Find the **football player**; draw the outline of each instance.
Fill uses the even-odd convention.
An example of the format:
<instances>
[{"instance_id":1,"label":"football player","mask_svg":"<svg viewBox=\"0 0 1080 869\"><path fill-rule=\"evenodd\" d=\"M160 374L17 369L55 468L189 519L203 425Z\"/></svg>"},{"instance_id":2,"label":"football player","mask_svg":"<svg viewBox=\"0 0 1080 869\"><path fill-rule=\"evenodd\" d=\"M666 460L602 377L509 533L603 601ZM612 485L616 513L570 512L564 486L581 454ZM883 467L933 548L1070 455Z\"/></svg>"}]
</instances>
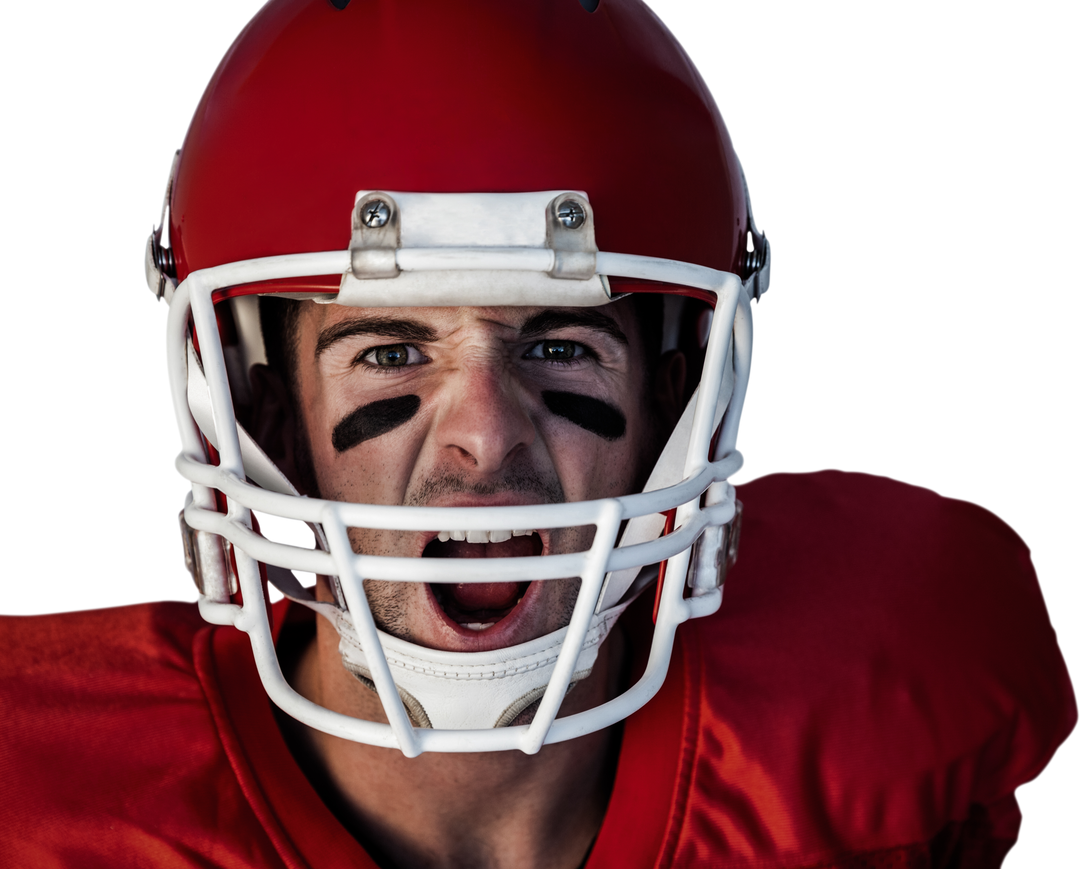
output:
<instances>
[{"instance_id":1,"label":"football player","mask_svg":"<svg viewBox=\"0 0 1080 869\"><path fill-rule=\"evenodd\" d=\"M179 605L69 619L61 648L45 626L16 635L23 671L71 684L74 700L46 726L85 734L72 778L112 777L95 812L82 796L48 820L69 839L30 835L18 856L31 865L63 852L162 865L608 866L647 865L875 866L1000 862L1017 831L1016 786L1036 774L1076 718L1066 678L1022 544L988 513L907 486L851 474L772 477L736 493L727 480L742 462L735 445L749 371L752 303L769 287L770 245L754 224L746 182L717 109L687 56L646 6L632 0L505 0L474 3L272 0L242 33L212 79L172 168L161 225L146 244L149 286L169 303L170 382L184 449L176 463L193 488L180 521L205 627ZM18 729L20 784L57 742ZM282 519L310 530L310 545L275 538L270 527ZM106 744L123 732L122 763ZM269 584L288 599L270 608Z\"/></svg>"}]
</instances>

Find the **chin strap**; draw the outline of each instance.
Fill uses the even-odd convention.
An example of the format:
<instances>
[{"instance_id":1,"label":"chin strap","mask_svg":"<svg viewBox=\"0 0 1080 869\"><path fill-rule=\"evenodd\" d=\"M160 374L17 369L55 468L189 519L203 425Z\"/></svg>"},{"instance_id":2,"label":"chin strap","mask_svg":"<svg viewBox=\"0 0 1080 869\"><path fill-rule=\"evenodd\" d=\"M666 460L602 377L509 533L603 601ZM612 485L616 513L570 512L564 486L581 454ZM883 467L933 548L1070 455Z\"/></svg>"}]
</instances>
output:
<instances>
[{"instance_id":1,"label":"chin strap","mask_svg":"<svg viewBox=\"0 0 1080 869\"><path fill-rule=\"evenodd\" d=\"M400 696L416 726L443 729L484 729L510 725L542 697L548 686L568 628L561 629L526 643L487 652L449 652L425 648L379 631L379 638ZM290 570L266 564L268 580L292 601L307 607L329 620L340 637L339 649L344 666L365 685L374 690L365 653L359 641L350 613L331 603L316 601L310 590L302 586ZM594 616L576 664L571 686L591 674L601 644L629 603L629 599Z\"/></svg>"}]
</instances>

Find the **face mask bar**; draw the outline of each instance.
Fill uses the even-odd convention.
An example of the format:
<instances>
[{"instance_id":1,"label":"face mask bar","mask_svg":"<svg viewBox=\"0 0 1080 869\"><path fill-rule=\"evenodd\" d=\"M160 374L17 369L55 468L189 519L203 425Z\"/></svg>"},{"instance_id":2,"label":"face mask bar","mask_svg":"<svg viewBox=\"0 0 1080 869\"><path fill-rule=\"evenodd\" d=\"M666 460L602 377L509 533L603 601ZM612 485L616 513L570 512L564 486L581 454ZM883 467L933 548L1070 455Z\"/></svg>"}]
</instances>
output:
<instances>
[{"instance_id":1,"label":"face mask bar","mask_svg":"<svg viewBox=\"0 0 1080 869\"><path fill-rule=\"evenodd\" d=\"M678 285L715 293L717 301L681 481L652 491L596 501L493 508L436 508L353 504L298 497L247 483L214 307L214 293L224 288L272 280L344 273L350 269L349 250L262 258L195 271L177 288L169 308L168 343L171 389L184 447L176 467L193 485L184 516L190 528L228 540L217 574L226 577L230 552L243 596L243 606L231 603L227 582L202 590L199 612L211 623L233 625L249 635L260 676L273 702L307 725L346 739L399 749L409 757L425 751L461 752L516 749L526 752L610 726L640 708L659 690L666 673L678 624L717 611L723 587L703 576L689 597L683 596L695 541L732 520L737 506L727 479L742 463L734 447L748 379L752 334L748 293L738 276L699 266L656 258L597 252L595 274ZM543 580L580 576L581 591L550 681L531 724L483 730L422 729L413 726L395 685L362 586L363 578L419 582L475 582ZM283 678L273 645L258 562L337 577L390 724L362 721L318 706L295 692ZM665 561L667 566L648 663L642 677L624 693L593 709L556 719L609 573ZM582 553L459 561L354 554L348 538L348 527L425 531L433 528L564 527L595 525L594 544ZM502 272L536 270L535 254L491 251L459 249L451 263L444 252L412 249L399 265L412 271L457 269L482 272L492 264ZM209 389L219 460L216 466L207 462L202 434L187 403L188 322L199 336L202 364ZM270 541L252 530L251 509L322 527L330 551L312 550ZM675 510L674 532L647 542L615 547L623 520ZM735 384L727 409L717 407L721 377L731 350ZM724 414L716 447L717 461L710 461L710 446L720 412ZM218 512L214 489L227 496L228 512ZM551 304L548 298L522 298L516 304ZM396 305L421 305L424 299L397 298Z\"/></svg>"}]
</instances>

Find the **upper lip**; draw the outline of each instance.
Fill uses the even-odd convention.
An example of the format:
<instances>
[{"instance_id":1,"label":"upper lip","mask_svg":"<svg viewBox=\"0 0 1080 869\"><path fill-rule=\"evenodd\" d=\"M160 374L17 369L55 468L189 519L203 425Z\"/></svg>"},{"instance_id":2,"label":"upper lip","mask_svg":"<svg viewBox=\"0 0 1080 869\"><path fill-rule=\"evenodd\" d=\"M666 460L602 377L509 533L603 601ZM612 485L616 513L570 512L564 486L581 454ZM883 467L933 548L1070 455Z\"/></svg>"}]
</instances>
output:
<instances>
[{"instance_id":1,"label":"upper lip","mask_svg":"<svg viewBox=\"0 0 1080 869\"><path fill-rule=\"evenodd\" d=\"M542 503L523 495L519 495L512 492L502 492L487 496L470 493L457 493L438 498L421 506L436 507L488 507L527 506Z\"/></svg>"},{"instance_id":2,"label":"upper lip","mask_svg":"<svg viewBox=\"0 0 1080 869\"><path fill-rule=\"evenodd\" d=\"M492 507L525 506L538 503L523 496L516 496L512 493L500 493L488 496L460 493L437 500L422 506L443 507ZM438 535L440 531L457 530L451 527L440 527L430 531L420 532L417 539L418 546L414 557L421 557L426 548ZM544 546L540 555L547 555L550 550L550 529L534 528ZM515 530L508 526L492 525L488 530ZM517 528L530 527L518 525Z\"/></svg>"}]
</instances>

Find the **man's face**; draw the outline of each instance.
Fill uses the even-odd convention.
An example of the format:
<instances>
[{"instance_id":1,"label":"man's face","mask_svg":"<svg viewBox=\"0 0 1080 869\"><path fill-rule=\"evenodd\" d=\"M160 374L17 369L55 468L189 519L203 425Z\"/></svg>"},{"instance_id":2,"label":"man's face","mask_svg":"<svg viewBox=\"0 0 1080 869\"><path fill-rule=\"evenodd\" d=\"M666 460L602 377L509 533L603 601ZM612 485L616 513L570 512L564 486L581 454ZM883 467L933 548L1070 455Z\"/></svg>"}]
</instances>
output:
<instances>
[{"instance_id":1,"label":"man's face","mask_svg":"<svg viewBox=\"0 0 1080 869\"><path fill-rule=\"evenodd\" d=\"M361 308L305 304L299 316L295 361L297 401L320 494L327 499L376 504L440 506L500 506L587 500L625 494L639 487L653 457L656 434L641 337L631 304L627 302L598 308ZM572 578L546 582L445 585L367 580L365 585L377 625L392 634L427 647L455 651L481 651L518 644L556 630L568 622L580 581ZM419 532L350 529L354 550L368 554L421 557L501 557L581 551L591 543L593 527L557 529L494 528L467 541L450 528Z\"/></svg>"}]
</instances>

